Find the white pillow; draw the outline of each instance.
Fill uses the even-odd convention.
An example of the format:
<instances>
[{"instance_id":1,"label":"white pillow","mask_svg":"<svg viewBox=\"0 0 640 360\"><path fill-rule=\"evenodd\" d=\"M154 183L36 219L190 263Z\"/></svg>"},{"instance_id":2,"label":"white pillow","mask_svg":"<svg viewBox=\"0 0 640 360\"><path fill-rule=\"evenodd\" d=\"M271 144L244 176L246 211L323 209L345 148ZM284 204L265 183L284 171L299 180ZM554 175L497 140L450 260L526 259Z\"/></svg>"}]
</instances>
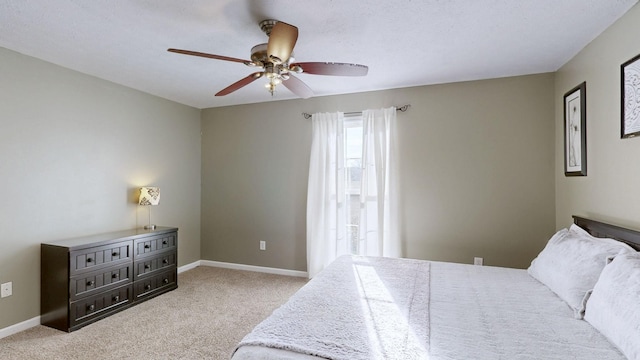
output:
<instances>
[{"instance_id":1,"label":"white pillow","mask_svg":"<svg viewBox=\"0 0 640 360\"><path fill-rule=\"evenodd\" d=\"M588 301L586 308L585 320L611 341L629 359L640 359L640 253L619 255L608 265L604 269Z\"/></svg>"},{"instance_id":2,"label":"white pillow","mask_svg":"<svg viewBox=\"0 0 640 360\"><path fill-rule=\"evenodd\" d=\"M631 247L621 242L612 239L598 238L593 237L574 223L569 230L563 229L556 233L549 241L544 249L532 262L527 271L530 275L547 286L562 299L574 310L574 314L577 319L581 319L584 315L587 293L592 290L608 258L620 253L635 252Z\"/></svg>"}]
</instances>

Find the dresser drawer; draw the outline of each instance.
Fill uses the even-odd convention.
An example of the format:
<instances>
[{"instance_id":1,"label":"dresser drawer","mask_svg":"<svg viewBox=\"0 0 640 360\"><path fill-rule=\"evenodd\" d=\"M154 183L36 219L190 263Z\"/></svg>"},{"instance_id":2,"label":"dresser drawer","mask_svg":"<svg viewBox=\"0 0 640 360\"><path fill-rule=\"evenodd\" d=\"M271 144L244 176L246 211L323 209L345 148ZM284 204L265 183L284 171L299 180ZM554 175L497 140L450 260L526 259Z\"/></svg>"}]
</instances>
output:
<instances>
[{"instance_id":1,"label":"dresser drawer","mask_svg":"<svg viewBox=\"0 0 640 360\"><path fill-rule=\"evenodd\" d=\"M70 295L72 301L82 297L88 296L95 293L108 290L123 285L132 281L132 274L133 268L131 264L127 263L115 268L110 268L95 272L83 273L70 279Z\"/></svg>"},{"instance_id":2,"label":"dresser drawer","mask_svg":"<svg viewBox=\"0 0 640 360\"><path fill-rule=\"evenodd\" d=\"M175 252L168 252L160 254L160 256L144 258L136 262L134 266L135 268L135 281L142 277L149 276L158 272L166 269L173 266L174 267L177 265L176 262L177 261Z\"/></svg>"},{"instance_id":3,"label":"dresser drawer","mask_svg":"<svg viewBox=\"0 0 640 360\"><path fill-rule=\"evenodd\" d=\"M177 244L177 232L173 232L156 236L139 239L134 241L134 259L137 260L138 258L157 255L162 252L169 251L175 251Z\"/></svg>"},{"instance_id":4,"label":"dresser drawer","mask_svg":"<svg viewBox=\"0 0 640 360\"><path fill-rule=\"evenodd\" d=\"M70 273L72 275L78 272L89 271L96 269L103 265L121 261L131 260L132 256L132 241L126 241L107 245L83 249L70 252Z\"/></svg>"},{"instance_id":5,"label":"dresser drawer","mask_svg":"<svg viewBox=\"0 0 640 360\"><path fill-rule=\"evenodd\" d=\"M78 325L85 324L90 321L109 315L114 312L121 310L131 304L132 300L132 285L127 285L106 292L70 303L70 313L71 311L70 324L71 328Z\"/></svg>"},{"instance_id":6,"label":"dresser drawer","mask_svg":"<svg viewBox=\"0 0 640 360\"><path fill-rule=\"evenodd\" d=\"M177 272L175 266L169 271L165 272L139 280L134 283L134 295L136 301L151 297L166 291L177 288Z\"/></svg>"}]
</instances>

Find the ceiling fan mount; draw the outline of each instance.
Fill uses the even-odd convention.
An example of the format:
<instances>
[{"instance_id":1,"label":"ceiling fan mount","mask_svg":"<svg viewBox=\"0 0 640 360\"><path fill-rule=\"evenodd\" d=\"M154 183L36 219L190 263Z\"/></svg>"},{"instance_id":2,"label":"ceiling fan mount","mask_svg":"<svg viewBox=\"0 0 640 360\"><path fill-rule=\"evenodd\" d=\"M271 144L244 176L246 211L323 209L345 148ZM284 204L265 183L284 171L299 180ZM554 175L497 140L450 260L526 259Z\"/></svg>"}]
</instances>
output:
<instances>
[{"instance_id":1,"label":"ceiling fan mount","mask_svg":"<svg viewBox=\"0 0 640 360\"><path fill-rule=\"evenodd\" d=\"M262 31L269 37L271 34L272 29L276 24L279 21L271 19L267 19L260 22L259 25Z\"/></svg>"},{"instance_id":2,"label":"ceiling fan mount","mask_svg":"<svg viewBox=\"0 0 640 360\"><path fill-rule=\"evenodd\" d=\"M239 62L251 67L261 68L262 70L249 75L217 93L216 96L224 96L239 89L264 76L270 81L264 85L273 96L277 85L282 84L295 94L303 98L310 98L313 94L312 90L303 82L292 74L306 73L320 75L349 76L365 76L369 70L367 66L357 64L322 62L294 63L293 49L297 41L298 33L297 27L286 23L271 19L267 19L258 23L261 29L269 38L268 42L254 46L251 50L251 61L236 58L193 51L169 48L170 52L234 62Z\"/></svg>"}]
</instances>

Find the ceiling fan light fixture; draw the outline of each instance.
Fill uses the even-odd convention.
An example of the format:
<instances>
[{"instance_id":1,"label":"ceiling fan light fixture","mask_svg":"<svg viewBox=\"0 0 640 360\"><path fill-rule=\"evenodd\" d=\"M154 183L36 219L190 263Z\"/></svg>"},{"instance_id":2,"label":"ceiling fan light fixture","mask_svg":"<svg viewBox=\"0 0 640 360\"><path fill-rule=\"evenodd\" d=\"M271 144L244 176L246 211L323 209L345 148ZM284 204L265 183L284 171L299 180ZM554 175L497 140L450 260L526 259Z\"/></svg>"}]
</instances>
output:
<instances>
[{"instance_id":1,"label":"ceiling fan light fixture","mask_svg":"<svg viewBox=\"0 0 640 360\"><path fill-rule=\"evenodd\" d=\"M268 88L274 87L282 83L282 80L278 78L272 78L270 81L265 84L265 87Z\"/></svg>"},{"instance_id":2,"label":"ceiling fan light fixture","mask_svg":"<svg viewBox=\"0 0 640 360\"><path fill-rule=\"evenodd\" d=\"M269 82L266 83L265 86L272 96L272 97L275 96L276 91L276 87L277 85L282 83L282 80L277 76L275 77L270 78Z\"/></svg>"}]
</instances>

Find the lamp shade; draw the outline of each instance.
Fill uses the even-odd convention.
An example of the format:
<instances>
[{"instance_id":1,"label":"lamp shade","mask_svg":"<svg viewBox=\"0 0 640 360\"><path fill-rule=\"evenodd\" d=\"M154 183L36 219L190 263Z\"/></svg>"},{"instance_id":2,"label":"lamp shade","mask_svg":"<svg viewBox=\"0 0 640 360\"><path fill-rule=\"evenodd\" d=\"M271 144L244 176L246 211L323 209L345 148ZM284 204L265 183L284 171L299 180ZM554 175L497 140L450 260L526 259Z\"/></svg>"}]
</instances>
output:
<instances>
[{"instance_id":1,"label":"lamp shade","mask_svg":"<svg viewBox=\"0 0 640 360\"><path fill-rule=\"evenodd\" d=\"M139 205L158 205L160 198L160 191L159 187L141 187L140 190Z\"/></svg>"}]
</instances>

